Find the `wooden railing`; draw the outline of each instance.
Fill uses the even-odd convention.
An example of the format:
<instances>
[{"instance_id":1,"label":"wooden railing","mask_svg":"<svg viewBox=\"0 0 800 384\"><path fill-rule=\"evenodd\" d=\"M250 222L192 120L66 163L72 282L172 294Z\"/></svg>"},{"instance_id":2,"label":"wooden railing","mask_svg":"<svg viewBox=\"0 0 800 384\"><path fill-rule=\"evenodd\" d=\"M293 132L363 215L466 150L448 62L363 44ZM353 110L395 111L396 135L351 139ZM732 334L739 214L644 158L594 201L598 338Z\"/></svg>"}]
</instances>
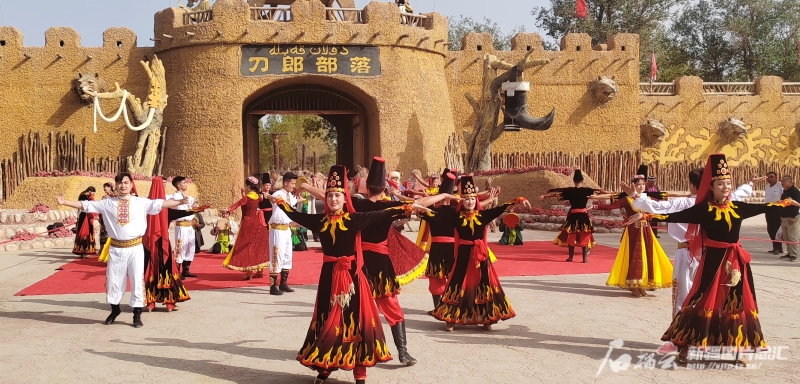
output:
<instances>
[{"instance_id":1,"label":"wooden railing","mask_svg":"<svg viewBox=\"0 0 800 384\"><path fill-rule=\"evenodd\" d=\"M326 8L326 20L331 21L339 21L359 23L364 23L363 13L363 9L351 8L332 8L328 7L330 8Z\"/></svg>"},{"instance_id":2,"label":"wooden railing","mask_svg":"<svg viewBox=\"0 0 800 384\"><path fill-rule=\"evenodd\" d=\"M558 151L552 152L526 153L493 153L491 165L492 170L507 170L522 169L541 166L550 167L578 167L602 188L608 190L619 191L619 181L630 181L635 174L642 160L640 151L617 151L582 154L574 154ZM657 184L662 191L684 191L688 189L688 173L695 168L702 168L707 160L703 159L693 162L686 161L680 162L663 162L657 161L649 165L648 174L657 176ZM760 162L756 165L747 164L731 167L733 179L734 188L746 183L754 176L762 176L771 171L777 172L779 176L792 176L794 180L800 179L800 168L788 165L784 162Z\"/></svg>"},{"instance_id":3,"label":"wooden railing","mask_svg":"<svg viewBox=\"0 0 800 384\"><path fill-rule=\"evenodd\" d=\"M796 82L784 82L782 85L782 93L785 95L800 95L800 83Z\"/></svg>"},{"instance_id":4,"label":"wooden railing","mask_svg":"<svg viewBox=\"0 0 800 384\"><path fill-rule=\"evenodd\" d=\"M639 83L639 93L642 95L647 95L658 96L663 95L668 96L675 95L674 83L660 82L662 83Z\"/></svg>"},{"instance_id":5,"label":"wooden railing","mask_svg":"<svg viewBox=\"0 0 800 384\"><path fill-rule=\"evenodd\" d=\"M703 93L706 94L735 95L756 95L755 83L751 82L703 82Z\"/></svg>"},{"instance_id":6,"label":"wooden railing","mask_svg":"<svg viewBox=\"0 0 800 384\"><path fill-rule=\"evenodd\" d=\"M250 15L252 20L259 20L272 21L287 22L291 21L291 9L284 7L250 7Z\"/></svg>"},{"instance_id":7,"label":"wooden railing","mask_svg":"<svg viewBox=\"0 0 800 384\"><path fill-rule=\"evenodd\" d=\"M427 22L428 16L424 15L416 14L412 14L401 12L400 15L400 23L403 25L411 26L415 27L428 28Z\"/></svg>"},{"instance_id":8,"label":"wooden railing","mask_svg":"<svg viewBox=\"0 0 800 384\"><path fill-rule=\"evenodd\" d=\"M202 23L209 22L213 20L213 10L203 10L201 11L186 11L183 16L183 25L189 25Z\"/></svg>"}]
</instances>

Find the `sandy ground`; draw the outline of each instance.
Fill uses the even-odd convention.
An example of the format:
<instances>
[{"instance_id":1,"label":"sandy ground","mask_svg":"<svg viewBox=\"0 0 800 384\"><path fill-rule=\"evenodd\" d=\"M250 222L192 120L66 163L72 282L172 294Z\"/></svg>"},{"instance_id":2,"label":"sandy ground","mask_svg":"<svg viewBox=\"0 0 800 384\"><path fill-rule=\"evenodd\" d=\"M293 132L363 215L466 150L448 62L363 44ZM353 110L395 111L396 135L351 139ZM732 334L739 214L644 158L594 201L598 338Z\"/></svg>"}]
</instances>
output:
<instances>
[{"instance_id":1,"label":"sandy ground","mask_svg":"<svg viewBox=\"0 0 800 384\"><path fill-rule=\"evenodd\" d=\"M800 370L797 363L800 340L798 292L800 262L792 263L763 252L771 248L768 243L745 242L745 247L753 253L753 269L763 330L774 359L753 361L748 369L676 369L655 351L670 320L670 291L660 289L647 298L634 298L626 291L605 287L606 274L502 278L502 283L518 316L487 332L474 327L460 327L453 333L443 332L444 325L425 314L432 306L425 279L406 286L400 298L406 315L410 352L420 362L412 367L402 367L396 360L368 370L370 383L595 383L656 383L723 382L782 383L797 382ZM151 383L312 383L314 374L294 360L306 332L313 308L315 286L299 286L295 293L272 297L264 287L190 292L193 298L177 312L144 313L144 329L131 328L131 310L123 305L124 312L111 327L101 324L109 309L102 294L15 297L14 293L53 273L56 268L74 259L68 248L3 253L0 257L0 382L7 383ZM748 220L743 236L767 237L762 218ZM525 240L551 240L554 232L523 231ZM354 383L350 372L335 372L326 383ZM598 235L599 243L617 247L618 234ZM671 254L675 243L662 232L663 247ZM383 324L391 351L395 352L389 328ZM622 346L609 351L613 340L621 340ZM628 355L631 365L622 364Z\"/></svg>"}]
</instances>

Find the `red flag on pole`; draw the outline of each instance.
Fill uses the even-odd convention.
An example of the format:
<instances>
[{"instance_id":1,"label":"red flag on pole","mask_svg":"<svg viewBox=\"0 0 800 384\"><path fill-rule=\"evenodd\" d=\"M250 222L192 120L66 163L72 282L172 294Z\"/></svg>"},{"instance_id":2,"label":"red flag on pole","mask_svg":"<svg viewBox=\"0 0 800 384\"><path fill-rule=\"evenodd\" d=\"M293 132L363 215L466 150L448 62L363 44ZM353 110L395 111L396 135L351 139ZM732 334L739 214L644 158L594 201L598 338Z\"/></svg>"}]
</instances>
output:
<instances>
[{"instance_id":1,"label":"red flag on pole","mask_svg":"<svg viewBox=\"0 0 800 384\"><path fill-rule=\"evenodd\" d=\"M585 0L577 0L576 7L576 18L582 19L586 19L587 17L587 5Z\"/></svg>"},{"instance_id":2,"label":"red flag on pole","mask_svg":"<svg viewBox=\"0 0 800 384\"><path fill-rule=\"evenodd\" d=\"M650 81L651 83L656 81L658 69L656 61L655 52L651 52L651 56Z\"/></svg>"}]
</instances>

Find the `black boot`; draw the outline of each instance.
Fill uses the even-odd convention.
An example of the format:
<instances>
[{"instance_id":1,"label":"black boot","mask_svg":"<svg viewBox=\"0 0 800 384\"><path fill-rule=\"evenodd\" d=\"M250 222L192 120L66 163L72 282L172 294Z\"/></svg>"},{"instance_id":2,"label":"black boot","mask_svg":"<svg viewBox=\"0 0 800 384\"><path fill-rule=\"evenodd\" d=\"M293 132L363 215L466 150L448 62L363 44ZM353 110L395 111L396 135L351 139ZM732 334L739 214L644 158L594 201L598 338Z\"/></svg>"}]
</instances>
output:
<instances>
[{"instance_id":1,"label":"black boot","mask_svg":"<svg viewBox=\"0 0 800 384\"><path fill-rule=\"evenodd\" d=\"M436 308L441 300L441 295L432 295L432 297L434 305L434 309L430 311L428 311L428 315L434 316L433 315L433 314Z\"/></svg>"},{"instance_id":2,"label":"black boot","mask_svg":"<svg viewBox=\"0 0 800 384\"><path fill-rule=\"evenodd\" d=\"M133 327L138 328L144 327L143 326L143 324L141 320L142 309L144 308L141 307L135 307L133 310Z\"/></svg>"},{"instance_id":3,"label":"black boot","mask_svg":"<svg viewBox=\"0 0 800 384\"><path fill-rule=\"evenodd\" d=\"M324 382L328 377L328 376L321 373L315 378L314 383L315 384L323 384Z\"/></svg>"},{"instance_id":4,"label":"black boot","mask_svg":"<svg viewBox=\"0 0 800 384\"><path fill-rule=\"evenodd\" d=\"M365 384L366 382L367 381L363 379L361 380L356 380L356 384Z\"/></svg>"},{"instance_id":5,"label":"black boot","mask_svg":"<svg viewBox=\"0 0 800 384\"><path fill-rule=\"evenodd\" d=\"M111 306L112 310L111 314L106 318L105 323L106 325L113 324L116 318L121 312L121 310L119 304L116 305L112 304Z\"/></svg>"},{"instance_id":6,"label":"black boot","mask_svg":"<svg viewBox=\"0 0 800 384\"><path fill-rule=\"evenodd\" d=\"M270 274L270 279L271 283L270 292L271 295L281 295L284 293L278 288L278 284L277 282L278 278L276 274Z\"/></svg>"},{"instance_id":7,"label":"black boot","mask_svg":"<svg viewBox=\"0 0 800 384\"><path fill-rule=\"evenodd\" d=\"M588 254L589 252L588 247L582 247L583 264L584 263L588 263Z\"/></svg>"},{"instance_id":8,"label":"black boot","mask_svg":"<svg viewBox=\"0 0 800 384\"><path fill-rule=\"evenodd\" d=\"M405 322L401 320L401 322L391 327L394 342L398 350L399 360L402 364L409 366L415 365L417 361L407 352L407 340L405 326Z\"/></svg>"},{"instance_id":9,"label":"black boot","mask_svg":"<svg viewBox=\"0 0 800 384\"><path fill-rule=\"evenodd\" d=\"M281 274L281 280L279 290L285 292L293 292L296 291L292 289L288 286L287 279L288 281L289 270L282 270L280 276Z\"/></svg>"},{"instance_id":10,"label":"black boot","mask_svg":"<svg viewBox=\"0 0 800 384\"><path fill-rule=\"evenodd\" d=\"M571 246L568 247L569 252L569 256L567 260L565 261L569 262L573 261L573 259L574 255L575 247Z\"/></svg>"},{"instance_id":11,"label":"black boot","mask_svg":"<svg viewBox=\"0 0 800 384\"><path fill-rule=\"evenodd\" d=\"M191 261L185 261L182 263L183 265L182 279L186 277L190 277L194 278L197 277L196 275L191 273L190 269Z\"/></svg>"}]
</instances>

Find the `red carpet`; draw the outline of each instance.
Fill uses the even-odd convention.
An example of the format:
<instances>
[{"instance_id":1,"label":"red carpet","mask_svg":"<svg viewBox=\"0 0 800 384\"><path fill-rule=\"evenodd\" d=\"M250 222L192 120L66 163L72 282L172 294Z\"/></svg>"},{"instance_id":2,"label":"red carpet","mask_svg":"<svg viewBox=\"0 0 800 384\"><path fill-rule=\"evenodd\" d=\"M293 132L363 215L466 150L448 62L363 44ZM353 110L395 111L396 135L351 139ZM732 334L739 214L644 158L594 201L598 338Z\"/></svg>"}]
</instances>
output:
<instances>
[{"instance_id":1,"label":"red carpet","mask_svg":"<svg viewBox=\"0 0 800 384\"><path fill-rule=\"evenodd\" d=\"M528 242L521 246L502 246L495 243L489 246L498 258L495 268L500 276L525 276L609 273L618 249L602 246L596 246L589 255L590 262L586 264L581 263L580 251L576 252L575 262L566 263L567 249L558 247L549 242ZM64 294L95 293L104 293L106 264L93 259L77 259L65 265L53 275L26 288L16 294L18 296ZM190 278L183 281L189 291L200 290L269 285L269 277L247 281L243 281L244 273L227 269L221 266L225 256L202 253L196 256L191 268L198 278ZM317 284L321 262L321 253L315 250L302 252L295 252L293 258L293 268L289 280L291 285Z\"/></svg>"}]
</instances>

